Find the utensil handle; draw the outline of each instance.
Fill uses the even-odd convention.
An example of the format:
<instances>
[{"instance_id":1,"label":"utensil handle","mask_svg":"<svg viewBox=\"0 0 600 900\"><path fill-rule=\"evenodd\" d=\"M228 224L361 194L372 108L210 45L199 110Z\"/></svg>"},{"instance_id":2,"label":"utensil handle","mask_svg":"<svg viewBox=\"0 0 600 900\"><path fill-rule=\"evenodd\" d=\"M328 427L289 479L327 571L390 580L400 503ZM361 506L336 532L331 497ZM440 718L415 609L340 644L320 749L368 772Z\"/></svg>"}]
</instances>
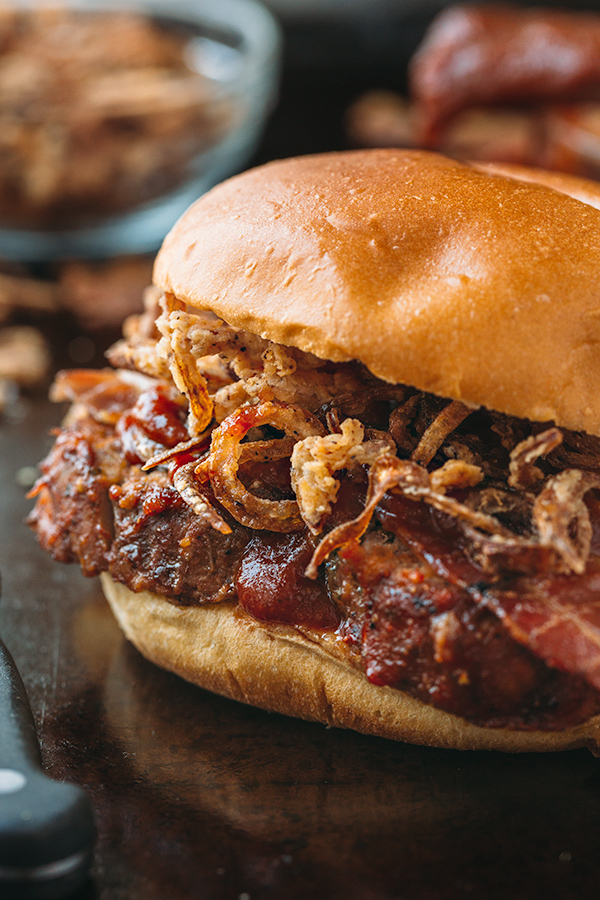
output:
<instances>
[{"instance_id":1,"label":"utensil handle","mask_svg":"<svg viewBox=\"0 0 600 900\"><path fill-rule=\"evenodd\" d=\"M11 770L22 772L41 769L41 757L33 717L22 680L11 654L1 639L0 641L0 770Z\"/></svg>"},{"instance_id":2,"label":"utensil handle","mask_svg":"<svg viewBox=\"0 0 600 900\"><path fill-rule=\"evenodd\" d=\"M87 879L92 857L92 845L96 834L92 808L87 794L78 786L49 778L42 770L41 755L32 714L23 683L10 652L0 639L0 897L12 900L57 900L79 888Z\"/></svg>"}]
</instances>

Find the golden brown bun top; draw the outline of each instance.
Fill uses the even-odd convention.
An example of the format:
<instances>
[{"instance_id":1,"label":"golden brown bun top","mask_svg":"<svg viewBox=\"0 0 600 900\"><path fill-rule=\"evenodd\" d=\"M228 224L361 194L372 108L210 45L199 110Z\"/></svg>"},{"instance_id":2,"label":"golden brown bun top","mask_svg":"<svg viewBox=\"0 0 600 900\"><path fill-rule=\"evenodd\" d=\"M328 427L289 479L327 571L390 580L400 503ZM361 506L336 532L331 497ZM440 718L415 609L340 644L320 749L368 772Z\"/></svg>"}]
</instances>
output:
<instances>
[{"instance_id":1,"label":"golden brown bun top","mask_svg":"<svg viewBox=\"0 0 600 900\"><path fill-rule=\"evenodd\" d=\"M231 324L334 361L358 358L377 376L457 400L540 421L553 420L565 427L600 435L600 211L589 203L600 202L600 185L544 172L544 186L535 171L473 166L421 151L374 150L309 156L271 163L228 180L197 201L171 230L156 260L155 283L195 307L211 309ZM566 194L578 191L586 202Z\"/></svg>"}]
</instances>

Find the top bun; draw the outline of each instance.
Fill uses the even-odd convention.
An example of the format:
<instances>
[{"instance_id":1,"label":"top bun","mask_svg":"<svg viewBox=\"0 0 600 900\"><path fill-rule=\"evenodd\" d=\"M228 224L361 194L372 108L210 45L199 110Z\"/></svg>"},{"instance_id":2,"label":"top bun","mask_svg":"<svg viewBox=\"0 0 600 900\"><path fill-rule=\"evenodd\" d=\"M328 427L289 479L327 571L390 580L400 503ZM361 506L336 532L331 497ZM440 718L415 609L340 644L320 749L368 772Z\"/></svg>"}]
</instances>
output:
<instances>
[{"instance_id":1,"label":"top bun","mask_svg":"<svg viewBox=\"0 0 600 900\"><path fill-rule=\"evenodd\" d=\"M334 361L359 359L379 378L512 415L600 435L600 209L600 186L579 179L519 168L474 166L420 151L374 150L309 156L271 163L230 179L199 199L173 227L156 259L156 285L193 306L211 310L232 325Z\"/></svg>"}]
</instances>

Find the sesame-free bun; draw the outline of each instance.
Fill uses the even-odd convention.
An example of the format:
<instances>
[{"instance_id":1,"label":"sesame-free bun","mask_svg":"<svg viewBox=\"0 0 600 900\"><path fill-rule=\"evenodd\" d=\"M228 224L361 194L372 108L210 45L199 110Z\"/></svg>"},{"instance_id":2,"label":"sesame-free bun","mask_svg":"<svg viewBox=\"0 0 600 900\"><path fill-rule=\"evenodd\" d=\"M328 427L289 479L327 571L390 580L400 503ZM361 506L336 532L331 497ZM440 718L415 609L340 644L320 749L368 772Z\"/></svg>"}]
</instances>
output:
<instances>
[{"instance_id":1,"label":"sesame-free bun","mask_svg":"<svg viewBox=\"0 0 600 900\"><path fill-rule=\"evenodd\" d=\"M510 163L486 162L473 162L473 167L488 174L503 175L526 183L544 185L569 196L595 208L600 210L600 185L595 181L567 173L548 170Z\"/></svg>"},{"instance_id":2,"label":"sesame-free bun","mask_svg":"<svg viewBox=\"0 0 600 900\"><path fill-rule=\"evenodd\" d=\"M373 150L308 156L270 163L224 182L197 201L170 231L157 258L154 278L159 287L194 306L212 310L232 325L335 361L360 359L377 377L509 414L600 435L600 209L600 187L584 180L519 168L474 166L421 151Z\"/></svg>"},{"instance_id":3,"label":"sesame-free bun","mask_svg":"<svg viewBox=\"0 0 600 900\"><path fill-rule=\"evenodd\" d=\"M161 596L147 591L133 592L104 573L101 577L104 592L125 635L148 660L212 692L264 709L382 737L443 748L511 751L515 752L564 750L584 746L596 749L600 742L600 715L579 726L558 732L518 731L502 728L484 728L425 704L396 689L372 685L361 672L342 659L334 657L315 641L307 639L291 627L258 622L246 614L233 602L191 607L176 606Z\"/></svg>"}]
</instances>

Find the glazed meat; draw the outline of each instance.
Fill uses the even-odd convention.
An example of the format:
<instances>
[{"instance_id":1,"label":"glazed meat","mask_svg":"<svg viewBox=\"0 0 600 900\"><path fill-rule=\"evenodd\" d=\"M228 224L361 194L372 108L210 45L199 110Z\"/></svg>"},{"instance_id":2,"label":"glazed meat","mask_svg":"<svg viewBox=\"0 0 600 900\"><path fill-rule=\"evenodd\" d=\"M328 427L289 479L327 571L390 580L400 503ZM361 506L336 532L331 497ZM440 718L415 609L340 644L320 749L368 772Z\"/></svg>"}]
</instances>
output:
<instances>
[{"instance_id":1,"label":"glazed meat","mask_svg":"<svg viewBox=\"0 0 600 900\"><path fill-rule=\"evenodd\" d=\"M312 635L327 635L326 650L361 668L371 682L396 688L478 724L525 729L563 729L600 711L600 626L595 584L600 566L600 519L597 496L600 453L597 439L468 407L408 388L380 383L357 365L333 366L246 336L223 323L199 319L192 344L178 344L176 315L166 312L161 335L133 329L131 339L113 352L123 360L144 359L147 374L125 370L59 375L54 396L73 401L72 409L43 468L30 521L42 545L63 562L79 561L88 576L104 571L134 591L149 590L185 606L237 598L246 614ZM305 405L287 402L286 371ZM211 409L208 428L201 418Z\"/></svg>"},{"instance_id":2,"label":"glazed meat","mask_svg":"<svg viewBox=\"0 0 600 900\"><path fill-rule=\"evenodd\" d=\"M166 474L147 475L139 468L124 465L123 450L112 429L86 417L77 420L61 432L52 450L42 466L43 478L37 489L37 504L28 522L36 529L40 544L60 562L79 562L84 574L92 576L106 570L117 580L137 591L153 590L184 604L222 600L231 594L231 584L242 552L249 539L249 530L239 527L223 536L197 518L173 488ZM116 459L121 465L111 465Z\"/></svg>"},{"instance_id":3,"label":"glazed meat","mask_svg":"<svg viewBox=\"0 0 600 900\"><path fill-rule=\"evenodd\" d=\"M410 75L411 91L417 107L417 145L433 147L438 145L444 128L461 111L468 108L502 104L549 103L598 98L600 79L600 18L596 13L541 9L523 9L503 4L450 6L435 19L411 63Z\"/></svg>"}]
</instances>

